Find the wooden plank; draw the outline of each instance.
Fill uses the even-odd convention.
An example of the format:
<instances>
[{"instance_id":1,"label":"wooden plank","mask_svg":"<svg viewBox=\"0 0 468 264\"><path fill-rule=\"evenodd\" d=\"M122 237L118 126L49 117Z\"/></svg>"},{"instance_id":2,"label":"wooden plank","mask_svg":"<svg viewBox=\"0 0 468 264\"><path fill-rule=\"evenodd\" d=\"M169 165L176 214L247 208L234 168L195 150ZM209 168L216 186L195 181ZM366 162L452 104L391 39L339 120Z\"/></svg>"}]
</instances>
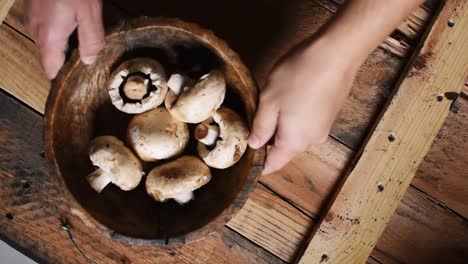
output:
<instances>
[{"instance_id":1,"label":"wooden plank","mask_svg":"<svg viewBox=\"0 0 468 264\"><path fill-rule=\"evenodd\" d=\"M321 145L310 146L307 151L298 155L284 168L272 174L261 176L260 181L273 190L281 190L281 196L290 201L305 212L312 217L318 217L319 212L324 203L332 192L336 183L339 179L346 165L354 156L354 152L331 138Z\"/></svg>"},{"instance_id":2,"label":"wooden plank","mask_svg":"<svg viewBox=\"0 0 468 264\"><path fill-rule=\"evenodd\" d=\"M49 84L46 85L39 82L32 87L28 85L29 79L20 75L24 73L31 77L42 77L38 63L32 63L30 59L26 65L27 70L23 72L19 67L12 68L7 76L7 73L0 81L0 86L25 103L35 108L38 112L43 113L43 108L49 89ZM295 249L290 246L296 242L290 242L286 237L282 237L278 240L276 234L279 233L289 232L290 228L288 222L282 222L278 216L288 215L280 211L276 212L266 209L271 213L268 218L262 219L270 222L264 223L251 222L258 225L250 226L243 224L238 225L235 229L247 237L253 237L248 233L252 230L256 230L261 226L261 230L266 231L263 236L255 238L255 242L265 247L284 260L290 260L294 254ZM36 50L33 44L25 39L17 33L6 26L0 29L0 40L5 40L8 45L0 49L0 54L11 55L10 48L24 54L32 53ZM294 210L299 214L297 210L283 201L278 197L269 192L269 203L283 205L279 208L291 211ZM251 204L249 201L246 206L247 213L241 214L251 219L257 219L258 217L254 215L257 211L251 211L248 209ZM11 60L11 64L20 65L25 65L19 59L12 56L8 59ZM302 222L306 231L309 228L310 220ZM36 93L30 94L28 89L34 89L34 91L41 91L41 93ZM236 218L229 224L236 225ZM272 228L272 230L265 230L264 226ZM266 195L264 190L261 195ZM259 211L262 215L264 218L264 213ZM275 241L274 245L271 241ZM14 45L18 43L21 45Z\"/></svg>"},{"instance_id":3,"label":"wooden plank","mask_svg":"<svg viewBox=\"0 0 468 264\"><path fill-rule=\"evenodd\" d=\"M400 205L390 220L386 228L372 253L372 257L385 264L408 263L465 263L468 256L468 231L466 219L457 216L450 210L434 203L428 202L428 198L415 189L409 189L402 200ZM435 232L432 230L439 230Z\"/></svg>"},{"instance_id":4,"label":"wooden plank","mask_svg":"<svg viewBox=\"0 0 468 264\"><path fill-rule=\"evenodd\" d=\"M8 14L5 18L5 22L12 27L23 34L24 35L30 38L30 36L25 27L24 21L25 9L24 0L16 0L13 5Z\"/></svg>"},{"instance_id":5,"label":"wooden plank","mask_svg":"<svg viewBox=\"0 0 468 264\"><path fill-rule=\"evenodd\" d=\"M294 231L303 230L311 221L296 212L295 214L293 208L279 199L265 198L268 193L265 189L256 189L244 208L246 213L242 210L237 217L230 222L230 227L265 248L267 248L284 259L292 259L296 254L290 245L300 245L302 240L298 234L289 235L292 225ZM327 170L321 170L310 177L310 179L331 177L333 179L337 179L343 165L347 163L352 153L337 142L332 142L333 146L328 148L328 152L321 153L317 150L312 150L309 152L319 155L318 161L322 160L325 164L317 163L317 168L328 168L330 171L322 175ZM396 233L407 233L420 234L427 233L435 237L446 232L442 225L433 229L423 229L424 225L415 225L420 229L403 229L398 225L389 226ZM271 214L252 215L259 204L263 204L264 211L271 212ZM424 211L427 218L431 217L438 219L439 215ZM297 184L283 189L293 189L302 184L298 181ZM288 215L289 221L275 221L275 219L281 219ZM414 256L422 256L426 253L422 252L413 252ZM405 213L409 218L413 214L411 210L406 210ZM257 224L244 224L244 221L251 220ZM30 168L37 168L38 165L32 162ZM251 233L244 230L252 230L252 229L261 231ZM458 226L454 226L452 230L463 230ZM381 248L382 252L386 252L392 248ZM264 226L275 227L266 231ZM404 259L408 256L402 256L398 255L392 257L398 257ZM287 236L289 240L281 240L283 236ZM28 80L22 80L23 85ZM266 218L269 221L259 221ZM426 199L427 204L432 202ZM27 233L28 229L21 232ZM276 210L270 210L273 206ZM397 247L398 241L394 241ZM302 171L300 168L295 171ZM337 147L341 145L341 150ZM255 203L250 203L251 199ZM304 199L304 204L308 201ZM302 233L303 238L306 233ZM31 175L30 172L25 175ZM55 242L51 243L56 246ZM270 193L271 197L275 197ZM268 201L263 203L260 201ZM281 238L279 242L277 238ZM38 147L37 150L42 149ZM285 210L279 210L285 208Z\"/></svg>"},{"instance_id":6,"label":"wooden plank","mask_svg":"<svg viewBox=\"0 0 468 264\"><path fill-rule=\"evenodd\" d=\"M303 239L313 225L313 221L301 212L284 201L279 199L273 199L271 192L260 185L254 191L247 202L242 209L228 225L230 227L243 235L250 240L266 249L287 262L291 262L299 251L303 243Z\"/></svg>"},{"instance_id":7,"label":"wooden plank","mask_svg":"<svg viewBox=\"0 0 468 264\"><path fill-rule=\"evenodd\" d=\"M0 50L0 56L2 59L0 66L0 87L4 89L39 112L44 113L45 99L48 94L50 83L42 73L38 59L39 55L36 47L33 43L22 36L9 27L4 24L0 26L0 43L2 43Z\"/></svg>"},{"instance_id":8,"label":"wooden plank","mask_svg":"<svg viewBox=\"0 0 468 264\"><path fill-rule=\"evenodd\" d=\"M460 93L463 87L468 69L468 52L464 49L468 39L468 5L464 0L447 2L424 44L420 54L415 60L368 142L356 166L352 169L343 186L339 190L326 215L316 229L311 241L299 263L317 263L325 258L332 263L358 263L365 262L410 183L418 166L424 157L447 115L451 102L447 100L437 101L438 95L448 92ZM455 27L449 27L446 23L451 19L458 22Z\"/></svg>"},{"instance_id":9,"label":"wooden plank","mask_svg":"<svg viewBox=\"0 0 468 264\"><path fill-rule=\"evenodd\" d=\"M307 195L312 195L312 197L318 197L322 199L325 199L322 194L327 194L321 190L321 181L315 182L313 181L317 179L331 179L333 180L332 184L338 178L340 170L339 167L333 168L336 164L346 164L347 161L351 155L351 151L345 149L341 152L336 152L341 154L327 158L328 153L316 152L312 149L309 154L312 153L318 153L319 156L318 161L323 160L324 164L317 162L317 168L327 168L327 170L320 169L320 172L307 170L307 165L303 169L300 165L305 164L309 161L304 158L303 162L297 162L298 167L292 171L296 172L289 175L292 177L286 177L288 180L293 179L293 183L290 183L286 189L285 185L281 188L281 181L277 189L284 192L287 191L292 194L299 193L298 197L302 197L302 203L306 205L309 198ZM389 76L391 72L396 76L397 71L391 68L402 64L395 58L389 57L392 63L387 63L386 58L387 54L381 51L376 50L378 56L371 56L369 66L361 71L363 74L370 69L380 69L372 73L379 79L372 84L371 75L367 78L360 77L365 80L355 89L357 95L350 98L357 98L362 106L372 102L372 97L364 97L363 94L366 94L366 89L369 94L375 95L375 90L382 89L382 83L387 87L382 94L382 95L386 95L390 90L391 85L387 84L392 82L393 77ZM277 237L259 236L254 241L266 248L277 248L281 249L278 254L284 259L290 258L294 255L294 251L286 251L288 245L302 243L298 240L294 241L286 241L279 243L275 242L276 244L272 246L270 241L275 241ZM319 193L314 193L313 188L304 188L303 191L295 191L303 187L305 182L312 187L315 183L318 187ZM421 232L430 232L435 237L444 232L440 228L436 230L418 230ZM401 232L406 233L411 232L413 233L418 231L412 230L402 230L397 226L391 228L394 228L395 232ZM360 107L349 108L356 112L367 112L368 109ZM304 219L301 217L299 218L293 218L299 226L307 226L308 221L301 222L295 219ZM285 233L288 228L282 227L279 229L274 229L281 234ZM277 204L274 200L265 205L266 209L271 204ZM277 215L289 214L289 209L284 213L280 211ZM317 201L317 205L314 210L317 211L321 203ZM268 216L273 219L277 218L275 213ZM420 252L416 252L412 255L421 256ZM232 228L237 229L236 222L234 222ZM412 212L407 210L406 214L410 216ZM248 214L241 220L249 219ZM313 161L316 157L311 154L310 156ZM334 177L332 171L338 172ZM299 178L305 175L308 179ZM268 179L271 177L265 177L261 180L265 182L263 179ZM309 200L313 202L312 204L318 200ZM336 160L338 161L335 163L330 160ZM306 212L310 215L314 215L309 212ZM333 146L329 149L334 150ZM22 82L24 83L28 80L24 80ZM246 206L250 204L249 200ZM284 202L278 204L284 205ZM277 225L277 223L273 223L272 225ZM366 111L360 110L361 109L366 109ZM292 198L290 201L295 202ZM294 237L290 235L290 239ZM383 248L383 252L387 251ZM332 144L337 143L332 141ZM329 174L332 177L328 178ZM288 183L288 182L284 180L282 181ZM330 184L324 186L331 186ZM332 154L333 152L327 152ZM298 180L296 182L296 176ZM308 189L311 192L307 192ZM423 212L427 214L429 212ZM255 219L258 217L252 217ZM348 158L343 158L347 156Z\"/></svg>"},{"instance_id":10,"label":"wooden plank","mask_svg":"<svg viewBox=\"0 0 468 264\"><path fill-rule=\"evenodd\" d=\"M466 177L468 169L468 160L466 154L468 147L468 100L465 98L459 98L453 108L444 125L437 136L429 152L419 167L412 184L422 191L441 202L464 217L468 219L468 177Z\"/></svg>"},{"instance_id":11,"label":"wooden plank","mask_svg":"<svg viewBox=\"0 0 468 264\"><path fill-rule=\"evenodd\" d=\"M0 3L0 24L1 24L9 12L15 1L16 0L1 0Z\"/></svg>"},{"instance_id":12,"label":"wooden plank","mask_svg":"<svg viewBox=\"0 0 468 264\"><path fill-rule=\"evenodd\" d=\"M0 92L0 216L0 233L21 246L30 250L35 255L47 262L62 263L84 263L84 259L67 239L67 234L60 227L60 218L66 217L72 228L72 232L76 242L88 257L97 263L153 263L157 261L161 263L248 263L252 261L260 263L283 263L281 260L229 229L225 228L201 241L182 247L167 248L159 249L154 247L134 246L129 246L112 241L94 230L84 225L78 217L70 213L55 185L49 178L45 162L41 156L42 148L42 120L40 116L25 108ZM264 197L269 197L267 192Z\"/></svg>"}]
</instances>

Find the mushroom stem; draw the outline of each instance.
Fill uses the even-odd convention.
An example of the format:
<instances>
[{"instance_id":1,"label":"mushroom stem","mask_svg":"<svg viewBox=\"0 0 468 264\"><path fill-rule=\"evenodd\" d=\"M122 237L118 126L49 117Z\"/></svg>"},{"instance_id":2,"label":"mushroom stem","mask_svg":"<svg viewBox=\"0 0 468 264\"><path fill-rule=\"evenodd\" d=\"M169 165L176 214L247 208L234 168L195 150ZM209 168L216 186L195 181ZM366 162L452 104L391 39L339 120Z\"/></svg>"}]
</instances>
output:
<instances>
[{"instance_id":1,"label":"mushroom stem","mask_svg":"<svg viewBox=\"0 0 468 264\"><path fill-rule=\"evenodd\" d=\"M182 91L182 90L185 80L184 76L176 73L171 75L167 83L167 85L171 91L172 91L177 95L179 95Z\"/></svg>"},{"instance_id":2,"label":"mushroom stem","mask_svg":"<svg viewBox=\"0 0 468 264\"><path fill-rule=\"evenodd\" d=\"M130 75L124 84L123 91L126 97L132 100L141 100L147 94L148 90L148 80L145 78L139 75Z\"/></svg>"},{"instance_id":3,"label":"mushroom stem","mask_svg":"<svg viewBox=\"0 0 468 264\"><path fill-rule=\"evenodd\" d=\"M220 130L218 126L216 125L209 125L201 123L201 124L197 125L194 135L197 140L208 146L212 146L215 145L217 140L219 136Z\"/></svg>"},{"instance_id":4,"label":"mushroom stem","mask_svg":"<svg viewBox=\"0 0 468 264\"><path fill-rule=\"evenodd\" d=\"M112 182L112 177L101 169L97 169L97 170L87 176L87 179L93 189L99 193L110 183Z\"/></svg>"},{"instance_id":5,"label":"mushroom stem","mask_svg":"<svg viewBox=\"0 0 468 264\"><path fill-rule=\"evenodd\" d=\"M194 193L191 191L175 197L173 199L178 203L182 205L188 202L193 199L194 199Z\"/></svg>"}]
</instances>

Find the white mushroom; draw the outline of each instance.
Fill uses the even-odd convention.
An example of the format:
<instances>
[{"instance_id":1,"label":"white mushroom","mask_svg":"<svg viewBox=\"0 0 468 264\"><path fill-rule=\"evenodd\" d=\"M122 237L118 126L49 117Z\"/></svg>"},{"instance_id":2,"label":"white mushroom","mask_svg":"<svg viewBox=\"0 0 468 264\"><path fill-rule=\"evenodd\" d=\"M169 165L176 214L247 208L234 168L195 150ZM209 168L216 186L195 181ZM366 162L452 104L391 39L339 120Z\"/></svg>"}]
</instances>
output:
<instances>
[{"instance_id":1,"label":"white mushroom","mask_svg":"<svg viewBox=\"0 0 468 264\"><path fill-rule=\"evenodd\" d=\"M145 161L151 162L159 160L171 158L181 153L185 148L189 140L189 132L188 125L173 118L169 112L162 106L144 113L134 116L128 125L127 137L129 144L141 159Z\"/></svg>"},{"instance_id":2,"label":"white mushroom","mask_svg":"<svg viewBox=\"0 0 468 264\"><path fill-rule=\"evenodd\" d=\"M226 84L222 71L214 70L203 76L193 85L191 85L191 81L185 76L178 74L172 75L168 82L169 91L168 92L165 101L165 106L174 117L179 120L188 123L198 123L210 117L221 105L224 100L226 89Z\"/></svg>"},{"instance_id":3,"label":"white mushroom","mask_svg":"<svg viewBox=\"0 0 468 264\"><path fill-rule=\"evenodd\" d=\"M184 156L160 166L154 168L147 177L146 182L146 189L149 195L153 197L156 201L163 202L169 199L174 199L180 204L184 204L193 199L194 196L193 191L201 187L209 182L211 178L211 173L209 167L204 164L199 158L192 156Z\"/></svg>"},{"instance_id":4,"label":"white mushroom","mask_svg":"<svg viewBox=\"0 0 468 264\"><path fill-rule=\"evenodd\" d=\"M151 109L155 108L163 103L168 89L166 83L166 78L164 69L157 61L147 58L137 58L123 62L111 75L108 90L112 103L116 108L123 112L131 114L136 114L145 112Z\"/></svg>"},{"instance_id":5,"label":"white mushroom","mask_svg":"<svg viewBox=\"0 0 468 264\"><path fill-rule=\"evenodd\" d=\"M116 185L121 189L125 191L131 190L138 186L143 174L142 166L139 160L118 138L111 136L100 136L91 141L89 153L92 164L98 168L97 170L87 176L87 180L93 189L100 193L110 182Z\"/></svg>"},{"instance_id":6,"label":"white mushroom","mask_svg":"<svg viewBox=\"0 0 468 264\"><path fill-rule=\"evenodd\" d=\"M230 109L225 107L222 107L213 114L211 118L198 125L195 130L195 137L199 142L197 147L199 155L208 166L219 169L224 169L230 167L240 160L247 147L247 140L249 132L245 123L237 113Z\"/></svg>"}]
</instances>

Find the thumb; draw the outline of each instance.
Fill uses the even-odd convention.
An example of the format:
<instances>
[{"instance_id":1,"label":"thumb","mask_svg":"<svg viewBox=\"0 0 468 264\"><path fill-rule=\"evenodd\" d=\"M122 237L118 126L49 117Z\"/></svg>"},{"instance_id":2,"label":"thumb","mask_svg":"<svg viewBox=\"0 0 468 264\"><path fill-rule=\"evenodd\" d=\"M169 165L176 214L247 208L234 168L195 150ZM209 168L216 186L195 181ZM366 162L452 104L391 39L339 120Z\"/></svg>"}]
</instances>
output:
<instances>
[{"instance_id":1,"label":"thumb","mask_svg":"<svg viewBox=\"0 0 468 264\"><path fill-rule=\"evenodd\" d=\"M265 100L261 100L259 107L255 116L251 133L249 137L248 143L251 148L257 149L265 145L275 132L278 120L279 112L276 108L273 103L266 103Z\"/></svg>"}]
</instances>

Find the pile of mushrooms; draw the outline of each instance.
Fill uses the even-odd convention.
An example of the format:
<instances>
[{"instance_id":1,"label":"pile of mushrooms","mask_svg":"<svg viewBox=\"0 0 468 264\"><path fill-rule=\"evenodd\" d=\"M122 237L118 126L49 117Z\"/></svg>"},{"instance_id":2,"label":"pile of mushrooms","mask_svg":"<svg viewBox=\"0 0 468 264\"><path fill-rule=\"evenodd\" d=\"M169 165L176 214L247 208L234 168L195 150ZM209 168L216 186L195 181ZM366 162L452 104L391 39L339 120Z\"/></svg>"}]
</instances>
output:
<instances>
[{"instance_id":1,"label":"pile of mushrooms","mask_svg":"<svg viewBox=\"0 0 468 264\"><path fill-rule=\"evenodd\" d=\"M222 72L215 69L195 80L182 73L173 73L167 80L165 70L159 62L149 58L136 58L124 62L110 74L108 91L112 104L119 110L125 113L134 115L128 125L126 139L122 141L114 136L100 136L91 141L89 150L90 160L97 169L86 177L92 188L99 193L111 182L125 192L136 188L145 174L142 163L148 161L153 168L147 175L145 187L147 192L155 201L162 202L173 199L180 204L185 204L194 198L194 191L208 183L212 177L210 168L221 169L229 168L239 161L246 150L249 131L245 122L237 112L222 105L226 95L226 82ZM183 155L191 139L189 125L194 127L194 138L197 142L197 153L193 155Z\"/></svg>"}]
</instances>

